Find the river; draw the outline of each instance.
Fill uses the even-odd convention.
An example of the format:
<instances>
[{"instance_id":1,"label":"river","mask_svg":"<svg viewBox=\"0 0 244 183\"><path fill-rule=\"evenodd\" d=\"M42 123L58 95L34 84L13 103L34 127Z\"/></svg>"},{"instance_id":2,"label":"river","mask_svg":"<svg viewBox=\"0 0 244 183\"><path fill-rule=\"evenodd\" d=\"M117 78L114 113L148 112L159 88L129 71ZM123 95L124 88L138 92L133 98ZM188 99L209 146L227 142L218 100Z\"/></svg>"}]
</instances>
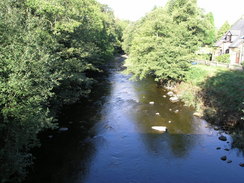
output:
<instances>
[{"instance_id":1,"label":"river","mask_svg":"<svg viewBox=\"0 0 244 183\"><path fill-rule=\"evenodd\" d=\"M171 103L168 96L165 98L163 97L168 91L157 87L156 83L150 78L142 81L130 81L130 76L122 73L120 64L114 64L117 65L110 69L109 75L98 84L97 92L93 93L93 98L89 103L78 104L66 109L60 118L63 126L70 129L65 132L51 132L42 140L43 146L37 150L34 168L31 170L31 174L26 182L41 183L159 183L217 183L219 182L244 183L244 168L238 165L244 161L243 155L237 148L231 148L232 138L220 130L213 129L207 122L193 116L193 110L187 107L182 103ZM151 126L166 126L168 131L163 133L153 130ZM227 141L221 141L217 138L222 134L227 137ZM117 56L116 61L121 63L125 58ZM228 156L226 161L219 159L223 156ZM89 132L84 131L88 126L90 128ZM228 159L233 162L227 163ZM148 104L153 101L155 104Z\"/></svg>"}]
</instances>

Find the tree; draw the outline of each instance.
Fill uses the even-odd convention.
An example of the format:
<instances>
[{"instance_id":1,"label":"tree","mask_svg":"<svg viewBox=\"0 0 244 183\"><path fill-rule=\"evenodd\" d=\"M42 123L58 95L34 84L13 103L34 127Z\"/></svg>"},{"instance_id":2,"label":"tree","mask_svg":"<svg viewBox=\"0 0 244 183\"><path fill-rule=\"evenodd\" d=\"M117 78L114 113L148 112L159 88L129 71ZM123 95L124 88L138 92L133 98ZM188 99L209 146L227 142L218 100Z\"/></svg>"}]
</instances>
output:
<instances>
[{"instance_id":1,"label":"tree","mask_svg":"<svg viewBox=\"0 0 244 183\"><path fill-rule=\"evenodd\" d=\"M217 32L217 39L219 39L224 36L224 34L232 27L230 25L226 20L222 26L221 26Z\"/></svg>"},{"instance_id":2,"label":"tree","mask_svg":"<svg viewBox=\"0 0 244 183\"><path fill-rule=\"evenodd\" d=\"M206 38L207 25L202 10L198 8L195 0L172 0L167 3L166 8L156 8L146 16L127 29L125 36L124 49L129 52L130 56L126 64L128 68L127 71L133 73L133 78L142 79L150 75L154 76L156 81L165 81L176 82L184 80L184 77L189 68L190 61L194 53L199 47L203 45Z\"/></svg>"},{"instance_id":3,"label":"tree","mask_svg":"<svg viewBox=\"0 0 244 183\"><path fill-rule=\"evenodd\" d=\"M93 75L87 73L100 71L115 51L115 46L119 44L118 38L116 30L117 27L115 19L110 9L98 3L94 0L21 0L17 1L7 0L1 0L0 5L0 97L0 178L4 183L4 181L20 182L26 174L26 169L32 162L32 156L30 153L30 149L40 144L37 137L38 133L48 128L53 128L57 126L55 119L58 110L63 104L68 104L76 102L82 97L88 97L92 89L92 85L94 81Z\"/></svg>"},{"instance_id":4,"label":"tree","mask_svg":"<svg viewBox=\"0 0 244 183\"><path fill-rule=\"evenodd\" d=\"M212 45L216 40L216 31L214 21L214 17L212 13L208 13L205 17L207 26L206 29L206 39L204 41L205 44L208 45Z\"/></svg>"}]
</instances>

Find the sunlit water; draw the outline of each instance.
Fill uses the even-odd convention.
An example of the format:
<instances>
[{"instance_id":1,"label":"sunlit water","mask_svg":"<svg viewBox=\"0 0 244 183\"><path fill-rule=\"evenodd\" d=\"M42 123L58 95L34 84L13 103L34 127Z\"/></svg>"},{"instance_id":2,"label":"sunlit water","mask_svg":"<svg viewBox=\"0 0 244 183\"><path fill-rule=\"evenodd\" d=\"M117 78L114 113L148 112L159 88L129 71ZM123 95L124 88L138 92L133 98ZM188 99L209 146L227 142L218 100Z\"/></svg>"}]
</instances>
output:
<instances>
[{"instance_id":1,"label":"sunlit water","mask_svg":"<svg viewBox=\"0 0 244 183\"><path fill-rule=\"evenodd\" d=\"M57 148L46 155L51 157L42 157L36 170L43 173L34 172L36 178L31 180L33 182L43 182L92 183L217 183L219 182L244 183L244 168L240 167L239 163L244 162L242 154L236 149L231 149L231 137L220 131L215 130L203 120L193 117L193 111L185 106L181 103L171 103L168 96L164 98L167 92L157 86L153 80L149 79L137 82L129 80L130 76L122 74L118 68L111 71L110 75L104 85L105 90L101 90L103 96L96 103L100 103L100 108L89 108L84 112L84 106L76 106L71 115L76 119L96 122L94 126L89 133L90 137L83 141L78 134L81 133L78 129L79 125L72 125L70 121L70 131L59 134L46 141L46 150L44 145L42 152L46 151L49 152L48 148ZM169 132L161 133L156 131L151 128L153 126L166 126ZM221 141L217 138L223 133L228 139L227 141ZM233 162L229 163L220 159L224 155ZM154 106L148 103L154 101ZM222 147L218 151L216 147ZM226 148L231 150L226 152ZM178 113L174 112L179 109Z\"/></svg>"}]
</instances>

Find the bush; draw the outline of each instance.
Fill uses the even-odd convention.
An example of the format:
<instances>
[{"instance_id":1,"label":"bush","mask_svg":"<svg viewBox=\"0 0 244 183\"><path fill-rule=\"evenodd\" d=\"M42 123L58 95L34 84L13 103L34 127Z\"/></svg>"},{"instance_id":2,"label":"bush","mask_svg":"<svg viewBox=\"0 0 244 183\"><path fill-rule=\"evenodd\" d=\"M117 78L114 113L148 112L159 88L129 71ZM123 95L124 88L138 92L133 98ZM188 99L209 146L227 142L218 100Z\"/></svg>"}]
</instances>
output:
<instances>
[{"instance_id":1,"label":"bush","mask_svg":"<svg viewBox=\"0 0 244 183\"><path fill-rule=\"evenodd\" d=\"M218 62L225 63L230 63L230 55L228 54L222 54L224 55L217 56L216 59Z\"/></svg>"}]
</instances>

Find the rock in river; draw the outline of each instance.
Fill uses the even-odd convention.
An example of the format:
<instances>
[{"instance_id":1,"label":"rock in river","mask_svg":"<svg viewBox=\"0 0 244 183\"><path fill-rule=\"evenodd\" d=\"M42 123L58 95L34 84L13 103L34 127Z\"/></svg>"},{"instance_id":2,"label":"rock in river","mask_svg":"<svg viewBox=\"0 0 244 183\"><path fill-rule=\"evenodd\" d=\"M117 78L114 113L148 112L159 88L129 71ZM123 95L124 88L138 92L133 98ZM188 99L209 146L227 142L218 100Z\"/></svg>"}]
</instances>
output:
<instances>
[{"instance_id":1,"label":"rock in river","mask_svg":"<svg viewBox=\"0 0 244 183\"><path fill-rule=\"evenodd\" d=\"M171 91L166 94L169 96L173 96L175 94Z\"/></svg>"},{"instance_id":2,"label":"rock in river","mask_svg":"<svg viewBox=\"0 0 244 183\"><path fill-rule=\"evenodd\" d=\"M166 132L167 131L167 127L163 126L152 126L152 129L162 132Z\"/></svg>"},{"instance_id":3,"label":"rock in river","mask_svg":"<svg viewBox=\"0 0 244 183\"><path fill-rule=\"evenodd\" d=\"M153 100L152 102L149 102L149 104L153 105L154 104Z\"/></svg>"},{"instance_id":4,"label":"rock in river","mask_svg":"<svg viewBox=\"0 0 244 183\"><path fill-rule=\"evenodd\" d=\"M232 163L232 160L228 160L227 163Z\"/></svg>"},{"instance_id":5,"label":"rock in river","mask_svg":"<svg viewBox=\"0 0 244 183\"><path fill-rule=\"evenodd\" d=\"M228 160L227 159L227 157L226 156L222 156L220 159L224 161Z\"/></svg>"},{"instance_id":6,"label":"rock in river","mask_svg":"<svg viewBox=\"0 0 244 183\"><path fill-rule=\"evenodd\" d=\"M59 132L65 132L69 130L70 129L63 127L65 128L59 128Z\"/></svg>"},{"instance_id":7,"label":"rock in river","mask_svg":"<svg viewBox=\"0 0 244 183\"><path fill-rule=\"evenodd\" d=\"M244 167L244 163L242 163L238 164L242 167Z\"/></svg>"},{"instance_id":8,"label":"rock in river","mask_svg":"<svg viewBox=\"0 0 244 183\"><path fill-rule=\"evenodd\" d=\"M219 140L224 141L228 140L227 139L225 136L221 135L219 138Z\"/></svg>"},{"instance_id":9,"label":"rock in river","mask_svg":"<svg viewBox=\"0 0 244 183\"><path fill-rule=\"evenodd\" d=\"M174 97L170 97L170 99L169 100L174 103L179 101L179 98L175 96Z\"/></svg>"}]
</instances>

